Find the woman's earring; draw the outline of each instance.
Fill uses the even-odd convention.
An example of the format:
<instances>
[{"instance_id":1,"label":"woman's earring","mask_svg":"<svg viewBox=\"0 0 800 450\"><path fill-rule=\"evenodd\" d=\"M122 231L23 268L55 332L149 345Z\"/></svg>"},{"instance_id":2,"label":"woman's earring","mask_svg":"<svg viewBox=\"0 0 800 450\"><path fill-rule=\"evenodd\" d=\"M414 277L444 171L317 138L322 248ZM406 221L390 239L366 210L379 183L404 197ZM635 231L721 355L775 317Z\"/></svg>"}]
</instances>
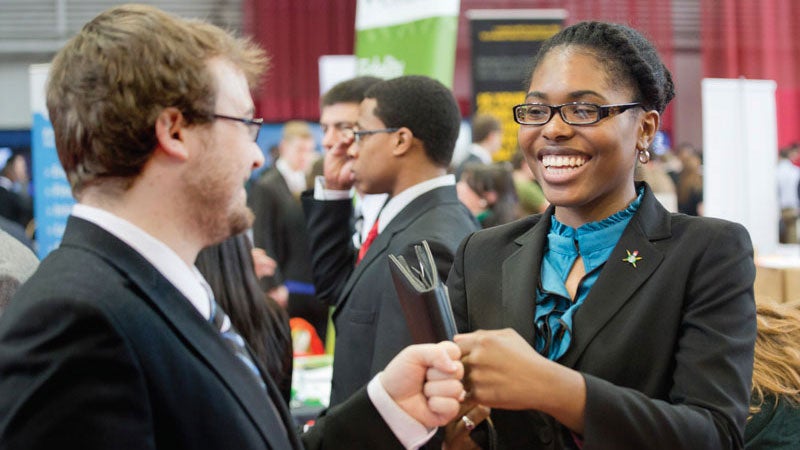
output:
<instances>
[{"instance_id":1,"label":"woman's earring","mask_svg":"<svg viewBox=\"0 0 800 450\"><path fill-rule=\"evenodd\" d=\"M642 164L647 164L649 161L651 157L649 150L645 149L638 151L638 161Z\"/></svg>"}]
</instances>

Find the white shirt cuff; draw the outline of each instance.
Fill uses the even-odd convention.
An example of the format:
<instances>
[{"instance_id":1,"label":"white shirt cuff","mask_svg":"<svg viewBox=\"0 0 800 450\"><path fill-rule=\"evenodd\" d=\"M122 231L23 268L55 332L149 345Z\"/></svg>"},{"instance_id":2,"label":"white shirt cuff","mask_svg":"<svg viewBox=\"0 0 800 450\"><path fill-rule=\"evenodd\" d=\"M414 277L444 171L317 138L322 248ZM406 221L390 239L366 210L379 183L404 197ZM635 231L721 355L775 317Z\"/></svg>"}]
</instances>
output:
<instances>
[{"instance_id":1,"label":"white shirt cuff","mask_svg":"<svg viewBox=\"0 0 800 450\"><path fill-rule=\"evenodd\" d=\"M325 181L324 176L318 176L315 178L314 199L317 200L343 200L352 198L352 190L330 190L325 188Z\"/></svg>"},{"instance_id":2,"label":"white shirt cuff","mask_svg":"<svg viewBox=\"0 0 800 450\"><path fill-rule=\"evenodd\" d=\"M381 382L379 373L370 381L367 387L367 392L370 399L383 419L401 443L405 449L416 450L430 440L434 435L437 428L429 429L401 409L399 405L389 396Z\"/></svg>"}]
</instances>

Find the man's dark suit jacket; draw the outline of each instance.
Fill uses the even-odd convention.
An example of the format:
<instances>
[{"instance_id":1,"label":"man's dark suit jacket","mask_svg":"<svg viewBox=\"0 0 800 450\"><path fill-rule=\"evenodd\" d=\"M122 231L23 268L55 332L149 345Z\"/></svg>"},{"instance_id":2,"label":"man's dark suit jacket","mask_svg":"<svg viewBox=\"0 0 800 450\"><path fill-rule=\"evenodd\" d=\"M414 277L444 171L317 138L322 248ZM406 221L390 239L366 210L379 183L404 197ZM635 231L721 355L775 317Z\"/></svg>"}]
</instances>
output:
<instances>
[{"instance_id":1,"label":"man's dark suit jacket","mask_svg":"<svg viewBox=\"0 0 800 450\"><path fill-rule=\"evenodd\" d=\"M32 198L28 195L12 191L0 186L0 215L19 224L23 227L26 227L33 217L33 205Z\"/></svg>"},{"instance_id":2,"label":"man's dark suit jacket","mask_svg":"<svg viewBox=\"0 0 800 450\"><path fill-rule=\"evenodd\" d=\"M468 165L473 164L484 164L482 159L473 153L469 153L467 157L459 163L455 170L456 179L460 181L464 170Z\"/></svg>"},{"instance_id":3,"label":"man's dark suit jacket","mask_svg":"<svg viewBox=\"0 0 800 450\"><path fill-rule=\"evenodd\" d=\"M293 196L281 172L274 167L267 171L251 186L247 201L255 216L253 227L253 238L255 246L266 250L267 254L277 262L278 267L273 284L287 283L290 290L288 310L290 317L302 317L309 321L316 329L320 337L324 340L328 316L328 307L323 303L318 301L312 292L303 292L302 286L298 289L298 282L309 288L313 287L308 234L306 230L306 221L299 199Z\"/></svg>"},{"instance_id":4,"label":"man's dark suit jacket","mask_svg":"<svg viewBox=\"0 0 800 450\"><path fill-rule=\"evenodd\" d=\"M647 187L641 204L603 268L592 290L574 317L572 346L558 362L584 374L587 392L583 449L717 449L742 448L742 435L748 408L756 331L753 285L755 273L752 247L748 233L741 225L717 219L692 217L666 212ZM533 346L536 289L540 282L541 265L553 207L544 213L471 235L460 247L448 283L456 321L460 332L511 327ZM572 441L561 425L553 425L553 419L532 411L493 410L492 415L502 449L550 449L569 448L562 441ZM634 267L624 260L629 252L637 251L641 258Z\"/></svg>"},{"instance_id":5,"label":"man's dark suit jacket","mask_svg":"<svg viewBox=\"0 0 800 450\"><path fill-rule=\"evenodd\" d=\"M349 225L352 208L351 200L317 201L309 191L302 198L308 224L312 252L315 283L318 297L336 307L333 317L336 333L331 400L331 405L339 404L363 386L398 353L412 342L391 278L388 254L402 255L410 261L417 261L412 247L424 240L428 240L440 276L445 280L458 245L465 235L480 228L472 215L458 200L454 186L445 186L430 191L416 198L399 213L375 239L362 261L354 267L356 251L351 244L352 231Z\"/></svg>"},{"instance_id":6,"label":"man's dark suit jacket","mask_svg":"<svg viewBox=\"0 0 800 450\"><path fill-rule=\"evenodd\" d=\"M142 256L102 228L73 216L68 223L61 247L46 258L32 278L22 287L0 320L0 449L44 449L67 448L86 449L301 449L303 444L293 430L289 411L270 379L266 378L267 392L277 408L270 408L265 392L212 327L186 298ZM339 409L331 409L302 440L308 448L401 448L363 390ZM278 439L288 429L288 439Z\"/></svg>"}]
</instances>

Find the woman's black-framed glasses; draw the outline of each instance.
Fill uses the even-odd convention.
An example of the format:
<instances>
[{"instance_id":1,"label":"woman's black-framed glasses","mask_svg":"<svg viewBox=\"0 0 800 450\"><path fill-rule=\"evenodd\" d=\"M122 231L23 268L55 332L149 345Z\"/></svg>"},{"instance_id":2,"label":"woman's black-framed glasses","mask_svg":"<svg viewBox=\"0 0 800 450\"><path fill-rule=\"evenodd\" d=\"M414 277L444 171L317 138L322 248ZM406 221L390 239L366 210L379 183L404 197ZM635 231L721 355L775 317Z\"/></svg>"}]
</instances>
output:
<instances>
[{"instance_id":1,"label":"woman's black-framed glasses","mask_svg":"<svg viewBox=\"0 0 800 450\"><path fill-rule=\"evenodd\" d=\"M236 121L243 123L248 127L248 131L253 141L257 141L257 139L263 124L263 118L243 118L230 116L219 114L214 114L214 118Z\"/></svg>"},{"instance_id":2,"label":"woman's black-framed glasses","mask_svg":"<svg viewBox=\"0 0 800 450\"><path fill-rule=\"evenodd\" d=\"M514 120L521 125L544 125L550 121L557 111L565 123L572 125L589 125L597 123L604 118L614 116L634 107L642 106L640 102L606 105L600 105L592 103L578 102L574 102L557 105L551 105L535 103L520 104L513 107Z\"/></svg>"}]
</instances>

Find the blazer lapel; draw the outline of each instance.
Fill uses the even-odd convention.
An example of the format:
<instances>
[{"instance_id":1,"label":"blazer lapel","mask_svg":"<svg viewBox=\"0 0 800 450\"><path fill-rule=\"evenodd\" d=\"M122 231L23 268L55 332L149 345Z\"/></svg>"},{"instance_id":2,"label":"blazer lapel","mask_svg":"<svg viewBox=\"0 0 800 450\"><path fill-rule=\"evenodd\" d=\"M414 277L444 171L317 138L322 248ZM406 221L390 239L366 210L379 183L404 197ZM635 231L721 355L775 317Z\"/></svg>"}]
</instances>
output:
<instances>
[{"instance_id":1,"label":"blazer lapel","mask_svg":"<svg viewBox=\"0 0 800 450\"><path fill-rule=\"evenodd\" d=\"M670 235L670 224L669 213L659 205L648 186L639 209L626 228L603 268L595 284L583 304L576 313L573 324L574 333L571 347L559 361L563 365L570 367L574 366L592 339L600 332L623 305L630 301L637 290L654 272L663 260L664 255L651 241L665 238ZM628 259L628 253L635 253L640 257L635 266Z\"/></svg>"},{"instance_id":2,"label":"blazer lapel","mask_svg":"<svg viewBox=\"0 0 800 450\"><path fill-rule=\"evenodd\" d=\"M271 410L264 390L252 380L252 373L242 365L217 332L199 313L187 298L162 275L140 254L101 227L78 218L70 217L64 239L64 244L84 247L101 256L111 265L130 278L135 287L141 291L140 295L167 321L183 343L194 353L200 356L233 394L271 448L280 449L289 448L285 436L295 444L292 448L299 448L299 444L287 419L280 405L276 389L268 382L271 397L279 413L279 417Z\"/></svg>"},{"instance_id":3,"label":"blazer lapel","mask_svg":"<svg viewBox=\"0 0 800 450\"><path fill-rule=\"evenodd\" d=\"M534 341L534 318L536 295L536 289L539 283L541 267L541 257L546 240L553 208L547 210L536 224L528 231L514 241L520 247L502 262L502 288L503 322L515 330L532 345Z\"/></svg>"},{"instance_id":4,"label":"blazer lapel","mask_svg":"<svg viewBox=\"0 0 800 450\"><path fill-rule=\"evenodd\" d=\"M357 281L367 268L374 264L389 264L386 251L394 235L404 230L423 213L447 200L449 195L456 199L454 186L446 186L431 190L416 198L398 213L372 243L369 250L362 261L357 265L345 284L341 295L341 299L346 299ZM340 311L342 303L336 308Z\"/></svg>"},{"instance_id":5,"label":"blazer lapel","mask_svg":"<svg viewBox=\"0 0 800 450\"><path fill-rule=\"evenodd\" d=\"M391 241L393 235L400 230L392 225L393 221L381 232L380 232L370 246L369 250L365 256L355 267L352 273L348 278L341 295L341 299L347 299L352 289L355 285L357 281L370 265L375 264L379 264L382 260L386 264L388 264L386 256L386 249ZM337 306L336 311L340 310L344 302L340 302Z\"/></svg>"}]
</instances>

